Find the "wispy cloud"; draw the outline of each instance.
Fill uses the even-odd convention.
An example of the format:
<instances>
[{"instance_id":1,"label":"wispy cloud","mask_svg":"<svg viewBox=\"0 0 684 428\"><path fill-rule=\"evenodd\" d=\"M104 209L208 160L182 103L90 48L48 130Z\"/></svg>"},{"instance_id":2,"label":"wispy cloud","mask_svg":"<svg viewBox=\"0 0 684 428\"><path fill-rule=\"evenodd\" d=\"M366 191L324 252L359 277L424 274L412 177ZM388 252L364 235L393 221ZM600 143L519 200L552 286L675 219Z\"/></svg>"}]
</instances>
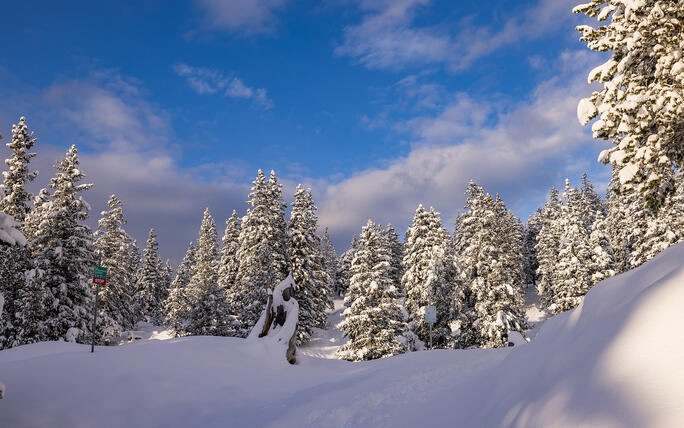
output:
<instances>
[{"instance_id":1,"label":"wispy cloud","mask_svg":"<svg viewBox=\"0 0 684 428\"><path fill-rule=\"evenodd\" d=\"M519 16L511 17L495 26L474 26L464 20L458 25L459 31L454 31L441 23L430 26L419 26L414 22L421 11L429 7L430 0L357 0L358 6L364 13L362 21L358 24L349 26L344 29L344 40L335 50L335 54L350 57L369 68L398 69L416 65L443 64L453 71L465 69L476 59L507 46L524 40L536 38L555 30L571 18L571 8L576 2L572 0L541 0Z\"/></svg>"},{"instance_id":2,"label":"wispy cloud","mask_svg":"<svg viewBox=\"0 0 684 428\"><path fill-rule=\"evenodd\" d=\"M276 12L283 9L287 2L286 0L195 0L196 5L203 11L203 25L208 28L227 31L246 36L251 36L271 33L275 30L277 22Z\"/></svg>"},{"instance_id":3,"label":"wispy cloud","mask_svg":"<svg viewBox=\"0 0 684 428\"><path fill-rule=\"evenodd\" d=\"M203 95L220 94L229 98L250 100L257 106L264 109L271 109L274 105L273 101L268 97L266 89L250 87L237 77L227 75L216 70L200 67L193 67L183 63L174 65L173 69L176 74L184 78L190 87L198 93Z\"/></svg>"}]
</instances>

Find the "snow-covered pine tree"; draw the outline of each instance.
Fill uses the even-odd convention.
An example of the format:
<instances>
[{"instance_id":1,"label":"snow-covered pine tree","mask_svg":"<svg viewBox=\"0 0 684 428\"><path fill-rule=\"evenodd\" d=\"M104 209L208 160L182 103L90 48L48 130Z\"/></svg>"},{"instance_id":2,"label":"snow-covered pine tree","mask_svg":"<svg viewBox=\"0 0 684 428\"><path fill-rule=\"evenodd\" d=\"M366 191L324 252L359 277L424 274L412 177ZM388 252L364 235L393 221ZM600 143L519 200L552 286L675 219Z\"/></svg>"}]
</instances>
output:
<instances>
[{"instance_id":1,"label":"snow-covered pine tree","mask_svg":"<svg viewBox=\"0 0 684 428\"><path fill-rule=\"evenodd\" d=\"M225 335L227 330L228 312L226 297L218 282L219 272L219 259L218 236L215 224L207 206L205 210L199 233L197 249L194 258L194 263L191 269L192 275L187 288L187 293L190 303L190 311L187 325L185 329L191 334L200 335Z\"/></svg>"},{"instance_id":2,"label":"snow-covered pine tree","mask_svg":"<svg viewBox=\"0 0 684 428\"><path fill-rule=\"evenodd\" d=\"M190 307L190 302L187 293L187 286L190 282L192 275L192 267L195 263L196 246L190 241L185 255L177 269L175 278L171 283L169 295L164 304L164 310L166 325L174 329L176 335L181 335L185 333L185 327L189 319Z\"/></svg>"},{"instance_id":3,"label":"snow-covered pine tree","mask_svg":"<svg viewBox=\"0 0 684 428\"><path fill-rule=\"evenodd\" d=\"M541 225L538 237L538 242L536 247L539 266L537 270L538 283L536 288L541 302L543 306L547 307L552 304L553 290L553 273L556 267L558 254L560 245L560 236L562 232L559 224L562 213L562 202L558 191L555 187L550 190L549 197L543 209L540 221Z\"/></svg>"},{"instance_id":4,"label":"snow-covered pine tree","mask_svg":"<svg viewBox=\"0 0 684 428\"><path fill-rule=\"evenodd\" d=\"M386 357L406 352L405 339L403 335L406 329L406 325L398 297L399 293L393 283L390 270L391 250L386 246L382 228L369 220L360 235L356 255L352 263L353 275L345 299L345 305L349 307L343 312L344 319L338 326L349 339L348 343L341 347L337 354L343 359L354 361L367 360Z\"/></svg>"},{"instance_id":5,"label":"snow-covered pine tree","mask_svg":"<svg viewBox=\"0 0 684 428\"><path fill-rule=\"evenodd\" d=\"M429 326L425 321L424 307L430 305L437 306L437 321L433 326L433 348L452 348L456 340L452 335L452 327L460 326L461 311L463 310L465 295L453 274L453 262L449 249L450 237L442 225L439 213L432 208L427 212L420 204L413 217L413 222L406 233L405 254L402 262L405 269L401 282L405 298L404 304L408 314L408 328L424 342L428 342ZM454 331L461 330L454 327Z\"/></svg>"},{"instance_id":6,"label":"snow-covered pine tree","mask_svg":"<svg viewBox=\"0 0 684 428\"><path fill-rule=\"evenodd\" d=\"M554 313L560 313L576 307L593 284L591 268L592 260L592 253L589 244L589 236L585 227L583 203L580 191L576 187L572 187L566 179L565 196L567 202L563 208L559 225L562 230L558 255L555 268L553 272L552 301L549 309Z\"/></svg>"},{"instance_id":7,"label":"snow-covered pine tree","mask_svg":"<svg viewBox=\"0 0 684 428\"><path fill-rule=\"evenodd\" d=\"M31 193L26 190L26 185L35 179L37 172L29 172L29 162L36 154L30 152L36 141L32 132L30 133L23 116L17 125L13 125L11 141L5 145L12 151L11 157L6 159L7 170L2 172L4 180L0 187L0 212L8 215L7 219L13 221L19 230L24 230L23 224L30 209L29 202L32 197ZM15 341L16 326L17 322L15 318L20 290L25 287L24 272L29 269L30 259L30 254L26 245L21 246L3 246L0 250L0 291L4 296L5 300L4 313L0 318L0 348L12 346Z\"/></svg>"},{"instance_id":8,"label":"snow-covered pine tree","mask_svg":"<svg viewBox=\"0 0 684 428\"><path fill-rule=\"evenodd\" d=\"M590 272L592 285L593 285L615 274L614 265L614 251L610 243L609 228L606 220L601 211L597 211L595 217L592 227L589 239L589 247L591 251L591 259Z\"/></svg>"},{"instance_id":9,"label":"snow-covered pine tree","mask_svg":"<svg viewBox=\"0 0 684 428\"><path fill-rule=\"evenodd\" d=\"M329 278L329 283L327 287L329 292L332 292L331 299L340 295L340 291L337 286L337 273L339 269L339 261L334 247L330 240L330 237L328 232L328 228L325 228L323 237L321 241L321 252L323 259L323 266Z\"/></svg>"},{"instance_id":10,"label":"snow-covered pine tree","mask_svg":"<svg viewBox=\"0 0 684 428\"><path fill-rule=\"evenodd\" d=\"M282 207L282 202L274 203L273 194L278 192L274 188L279 186L268 182L260 169L251 189L248 213L242 219L239 240L239 248L237 253L238 267L236 284L229 296L229 304L237 318L238 323L236 335L243 337L247 336L263 311L268 293L281 279L282 269L274 260L286 260L285 256L279 252L285 246L278 242L287 234L278 230L280 221L274 222L274 206ZM277 215L282 214L278 208Z\"/></svg>"},{"instance_id":11,"label":"snow-covered pine tree","mask_svg":"<svg viewBox=\"0 0 684 428\"><path fill-rule=\"evenodd\" d=\"M12 140L5 145L12 151L12 156L4 161L8 167L7 171L3 171L4 182L0 187L3 192L0 201L0 211L10 215L22 227L26 217L30 211L29 202L33 197L31 193L27 191L26 185L35 179L38 173L29 171L29 162L36 154L30 152L37 140L33 136L33 132L29 132L25 117L21 117L19 123L12 126ZM6 302L10 300L6 296ZM6 311L11 308L5 307Z\"/></svg>"},{"instance_id":12,"label":"snow-covered pine tree","mask_svg":"<svg viewBox=\"0 0 684 428\"><path fill-rule=\"evenodd\" d=\"M155 231L154 229L150 229L145 249L144 248L140 266L136 276L136 292L135 296L137 321L142 321L152 323L158 325L162 323L163 318L161 308L163 302L158 300L159 294L158 290L162 285L163 281L158 254L158 244Z\"/></svg>"},{"instance_id":13,"label":"snow-covered pine tree","mask_svg":"<svg viewBox=\"0 0 684 428\"><path fill-rule=\"evenodd\" d=\"M466 192L468 212L461 218L458 247L462 248L459 264L463 270L464 286L469 287L472 310L465 325L471 324L480 345L484 347L496 347L503 346L508 333L513 330L522 332L526 326L522 309L523 304L522 287L522 261L520 253L521 238L520 225L497 196L496 200L471 181Z\"/></svg>"},{"instance_id":14,"label":"snow-covered pine tree","mask_svg":"<svg viewBox=\"0 0 684 428\"><path fill-rule=\"evenodd\" d=\"M595 214L598 210L605 217L607 209L605 202L596 191L591 181L585 172L582 176L582 186L580 190L580 197L581 197L585 220L586 229L590 230L595 218Z\"/></svg>"},{"instance_id":15,"label":"snow-covered pine tree","mask_svg":"<svg viewBox=\"0 0 684 428\"><path fill-rule=\"evenodd\" d=\"M224 290L227 296L230 291L235 285L239 266L237 258L237 254L239 249L239 240L241 224L241 220L238 216L236 211L233 210L231 217L226 220L226 225L222 240L222 247L221 252L218 283L220 287Z\"/></svg>"},{"instance_id":16,"label":"snow-covered pine tree","mask_svg":"<svg viewBox=\"0 0 684 428\"><path fill-rule=\"evenodd\" d=\"M82 223L87 219L90 207L79 193L90 188L93 184L78 184L85 176L79 165L78 153L75 146L71 146L63 159L55 167L57 172L49 185L53 192L48 202L43 203L38 212L41 218L34 222L37 226L33 243L34 256L31 270L27 274L29 289L38 290L42 286L46 288L44 339L55 340L66 338L67 332L71 330L69 336L82 340L87 339L90 332L93 292L90 282L95 261L95 252L92 241L93 235L89 227Z\"/></svg>"},{"instance_id":17,"label":"snow-covered pine tree","mask_svg":"<svg viewBox=\"0 0 684 428\"><path fill-rule=\"evenodd\" d=\"M586 41L589 49L601 52L612 51L611 59L589 72L589 81L603 82L603 88L578 103L578 119L584 126L596 116L600 117L592 126L594 137L612 141L616 146L601 153L599 159L605 163L611 163L618 171L619 179L615 184L620 193L637 191L651 208L661 207L673 189L673 168L680 168L684 159L681 118L684 114L684 60L681 55L682 48L684 11L680 2L669 0L647 0L637 1L615 0L594 0L574 7L573 13L581 13L596 19L600 23L607 21L596 28L588 25L581 25L576 28L582 34L581 41Z\"/></svg>"},{"instance_id":18,"label":"snow-covered pine tree","mask_svg":"<svg viewBox=\"0 0 684 428\"><path fill-rule=\"evenodd\" d=\"M351 270L352 262L358 247L358 236L353 236L350 246L340 257L336 281L336 291L339 296L343 296L349 288L350 280L352 275Z\"/></svg>"},{"instance_id":19,"label":"snow-covered pine tree","mask_svg":"<svg viewBox=\"0 0 684 428\"><path fill-rule=\"evenodd\" d=\"M326 328L326 309L331 306L331 292L329 291L330 279L325 269L320 247L320 238L316 235L317 225L316 209L310 190L298 185L294 194L294 199L288 229L290 240L289 253L288 258L291 264L291 272L296 285L295 296L299 305L299 315L297 328L298 342L301 344L309 341L314 327L321 328Z\"/></svg>"},{"instance_id":20,"label":"snow-covered pine tree","mask_svg":"<svg viewBox=\"0 0 684 428\"><path fill-rule=\"evenodd\" d=\"M402 294L403 290L401 283L404 272L404 268L402 264L404 253L404 246L399 240L398 234L392 225L388 224L384 232L384 236L388 244L391 251L391 265L392 277L395 282L395 286Z\"/></svg>"},{"instance_id":21,"label":"snow-covered pine tree","mask_svg":"<svg viewBox=\"0 0 684 428\"><path fill-rule=\"evenodd\" d=\"M95 233L94 245L97 253L99 264L108 268L107 286L99 286L98 319L98 330L105 336L118 336L126 329L133 327L129 322L131 318L130 308L133 303L132 297L135 291L135 272L129 269L128 258L128 245L130 238L123 228L126 223L123 211L123 204L115 195L111 195L107 203L109 210L100 212L102 217L98 222L98 229Z\"/></svg>"},{"instance_id":22,"label":"snow-covered pine tree","mask_svg":"<svg viewBox=\"0 0 684 428\"><path fill-rule=\"evenodd\" d=\"M272 257L277 271L279 273L278 282L282 280L289 274L290 264L288 258L288 253L289 239L287 231L287 223L285 219L285 213L287 206L283 201L282 185L278 183L275 171L271 170L267 187L268 209L268 217L271 236L270 240L273 253Z\"/></svg>"},{"instance_id":23,"label":"snow-covered pine tree","mask_svg":"<svg viewBox=\"0 0 684 428\"><path fill-rule=\"evenodd\" d=\"M541 228L542 220L542 211L539 207L534 214L529 216L524 228L522 246L523 268L524 281L526 285L530 285L535 286L537 279L537 271L539 266L539 262L537 258L537 251L536 246L538 242L538 236Z\"/></svg>"}]
</instances>

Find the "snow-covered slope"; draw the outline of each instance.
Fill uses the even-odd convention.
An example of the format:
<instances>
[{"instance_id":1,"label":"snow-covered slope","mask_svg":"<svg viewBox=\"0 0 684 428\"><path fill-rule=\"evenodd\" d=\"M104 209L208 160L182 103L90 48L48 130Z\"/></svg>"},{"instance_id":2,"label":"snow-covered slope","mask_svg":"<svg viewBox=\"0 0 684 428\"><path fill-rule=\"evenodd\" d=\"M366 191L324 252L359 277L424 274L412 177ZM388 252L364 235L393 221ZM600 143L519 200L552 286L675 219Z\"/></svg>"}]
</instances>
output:
<instances>
[{"instance_id":1,"label":"snow-covered slope","mask_svg":"<svg viewBox=\"0 0 684 428\"><path fill-rule=\"evenodd\" d=\"M300 352L298 365L290 366L281 355L264 355L265 347L258 342L231 338L193 337L160 341L142 341L121 347L99 348L91 355L87 346L62 343L40 343L0 352L0 377L7 385L7 397L0 401L0 427L103 427L350 426L388 426L547 427L562 426L623 427L677 427L684 418L684 311L684 244L671 248L638 269L602 282L591 290L581 307L547 320L531 343L508 349L418 352L378 361L356 363L311 357Z\"/></svg>"}]
</instances>

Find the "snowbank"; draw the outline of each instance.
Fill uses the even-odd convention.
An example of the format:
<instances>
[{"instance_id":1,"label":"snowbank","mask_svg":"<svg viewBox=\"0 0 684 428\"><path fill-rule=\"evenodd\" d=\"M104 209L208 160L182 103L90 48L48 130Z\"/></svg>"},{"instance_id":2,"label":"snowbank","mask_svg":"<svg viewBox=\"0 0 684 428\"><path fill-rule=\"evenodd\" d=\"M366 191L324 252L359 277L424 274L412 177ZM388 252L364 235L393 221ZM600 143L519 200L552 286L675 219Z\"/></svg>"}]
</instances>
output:
<instances>
[{"instance_id":1,"label":"snowbank","mask_svg":"<svg viewBox=\"0 0 684 428\"><path fill-rule=\"evenodd\" d=\"M258 341L212 337L187 337L161 341L144 341L120 347L101 347L92 355L84 345L61 343L38 343L0 352L0 375L11 393L0 402L0 427L188 427L262 426L287 427L312 426L456 426L479 427L667 427L680 426L684 416L684 345L681 332L684 321L684 245L680 244L631 272L604 281L593 288L580 308L548 319L530 344L503 349L418 352L360 364L299 355L299 365L290 366L284 359L265 356Z\"/></svg>"}]
</instances>

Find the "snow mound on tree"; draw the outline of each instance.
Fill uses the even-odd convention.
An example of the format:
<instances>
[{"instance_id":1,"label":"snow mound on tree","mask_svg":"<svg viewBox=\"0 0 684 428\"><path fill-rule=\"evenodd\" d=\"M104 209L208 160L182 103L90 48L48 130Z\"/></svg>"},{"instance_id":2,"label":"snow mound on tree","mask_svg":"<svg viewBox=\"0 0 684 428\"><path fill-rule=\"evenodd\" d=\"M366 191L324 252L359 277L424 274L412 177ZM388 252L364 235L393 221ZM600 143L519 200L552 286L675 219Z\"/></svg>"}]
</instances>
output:
<instances>
[{"instance_id":1,"label":"snow mound on tree","mask_svg":"<svg viewBox=\"0 0 684 428\"><path fill-rule=\"evenodd\" d=\"M281 427L320 426L457 426L480 427L678 427L684 419L684 343L681 332L684 324L684 244L678 244L635 270L608 279L593 287L579 308L548 319L531 343L508 348L416 352L373 361L354 363L298 355L299 365L289 365L281 356L273 357L264 352L262 341L220 337L185 337L168 340L139 342L120 347L99 347L90 355L89 346L59 342L46 342L0 351L0 377L12 393L0 401L0 426L23 427L118 427L143 426L185 427L266 426Z\"/></svg>"},{"instance_id":2,"label":"snow mound on tree","mask_svg":"<svg viewBox=\"0 0 684 428\"><path fill-rule=\"evenodd\" d=\"M23 246L27 245L27 240L19 230L17 230L17 224L15 220L10 216L5 213L0 212L0 243L5 243L11 245L16 245Z\"/></svg>"}]
</instances>

